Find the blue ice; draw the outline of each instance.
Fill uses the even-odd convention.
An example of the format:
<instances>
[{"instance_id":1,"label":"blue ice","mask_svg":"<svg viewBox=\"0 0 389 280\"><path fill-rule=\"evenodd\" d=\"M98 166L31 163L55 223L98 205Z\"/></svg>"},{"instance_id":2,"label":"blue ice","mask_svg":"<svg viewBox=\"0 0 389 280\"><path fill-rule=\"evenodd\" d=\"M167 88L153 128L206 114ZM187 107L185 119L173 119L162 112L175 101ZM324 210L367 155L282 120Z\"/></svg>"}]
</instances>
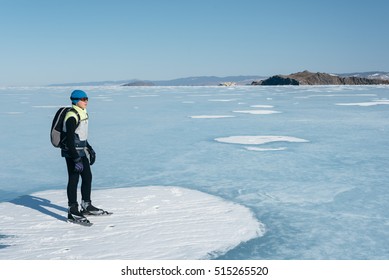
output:
<instances>
[{"instance_id":1,"label":"blue ice","mask_svg":"<svg viewBox=\"0 0 389 280\"><path fill-rule=\"evenodd\" d=\"M389 259L389 86L309 86L289 87L241 86L228 88L222 87L119 87L84 87L90 98L88 110L90 118L90 141L98 155L93 170L93 188L98 189L128 186L177 186L206 192L249 207L267 228L265 235L242 244L218 258L223 259ZM0 201L6 201L22 195L44 190L66 188L66 166L58 151L49 142L49 130L52 118L57 108L69 104L69 96L73 88L63 87L39 87L11 88L0 88L0 124L2 132L0 136Z\"/></svg>"}]
</instances>

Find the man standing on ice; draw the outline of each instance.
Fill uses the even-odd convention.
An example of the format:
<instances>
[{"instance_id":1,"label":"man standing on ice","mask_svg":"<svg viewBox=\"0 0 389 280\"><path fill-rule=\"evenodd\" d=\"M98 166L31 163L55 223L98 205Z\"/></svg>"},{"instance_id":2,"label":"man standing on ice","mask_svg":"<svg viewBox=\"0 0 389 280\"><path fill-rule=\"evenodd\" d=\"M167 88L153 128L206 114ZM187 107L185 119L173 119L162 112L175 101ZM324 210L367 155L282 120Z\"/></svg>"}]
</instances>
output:
<instances>
[{"instance_id":1,"label":"man standing on ice","mask_svg":"<svg viewBox=\"0 0 389 280\"><path fill-rule=\"evenodd\" d=\"M74 90L71 94L70 98L72 102L72 108L66 114L64 121L63 130L65 133L64 144L61 148L61 154L66 160L68 175L67 193L68 201L68 221L73 222L77 222L85 224L91 224L84 215L98 215L111 214L93 206L91 202L91 193L92 175L90 166L95 162L96 156L95 152L87 140L88 132L88 114L86 108L88 104L88 96L83 90ZM77 200L77 188L80 175L82 179L81 190L82 201L80 210Z\"/></svg>"}]
</instances>

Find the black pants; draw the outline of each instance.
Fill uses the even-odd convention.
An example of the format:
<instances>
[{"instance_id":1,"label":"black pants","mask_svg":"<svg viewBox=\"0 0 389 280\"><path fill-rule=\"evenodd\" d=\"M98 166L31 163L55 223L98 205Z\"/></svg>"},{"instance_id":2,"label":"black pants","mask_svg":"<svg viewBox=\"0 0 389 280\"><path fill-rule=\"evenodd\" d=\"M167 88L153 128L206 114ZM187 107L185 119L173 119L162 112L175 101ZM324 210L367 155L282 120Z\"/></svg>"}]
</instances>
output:
<instances>
[{"instance_id":1,"label":"black pants","mask_svg":"<svg viewBox=\"0 0 389 280\"><path fill-rule=\"evenodd\" d=\"M75 165L73 159L69 158L65 158L67 166L68 174L68 181L67 190L68 204L69 206L73 204L77 203L77 189L80 175L82 179L81 188L81 194L82 200L87 201L91 201L91 193L92 175L90 166L89 161L86 156L81 157L84 168L81 173L74 171Z\"/></svg>"}]
</instances>

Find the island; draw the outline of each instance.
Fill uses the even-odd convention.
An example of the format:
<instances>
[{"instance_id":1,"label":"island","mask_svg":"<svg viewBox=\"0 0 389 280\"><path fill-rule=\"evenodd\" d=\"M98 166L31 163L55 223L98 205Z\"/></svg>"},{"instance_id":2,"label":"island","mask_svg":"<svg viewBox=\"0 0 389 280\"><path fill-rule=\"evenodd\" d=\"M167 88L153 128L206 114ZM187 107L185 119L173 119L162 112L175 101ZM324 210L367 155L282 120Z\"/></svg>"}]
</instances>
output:
<instances>
[{"instance_id":1,"label":"island","mask_svg":"<svg viewBox=\"0 0 389 280\"><path fill-rule=\"evenodd\" d=\"M342 77L334 74L322 73L319 72L315 73L304 70L306 71L294 73L289 75L278 75L272 76L264 80L257 81L253 81L250 85L264 85L262 86L270 85L274 86L275 85L368 85L389 84L389 80L379 79L374 79L359 77L352 76L346 77Z\"/></svg>"}]
</instances>

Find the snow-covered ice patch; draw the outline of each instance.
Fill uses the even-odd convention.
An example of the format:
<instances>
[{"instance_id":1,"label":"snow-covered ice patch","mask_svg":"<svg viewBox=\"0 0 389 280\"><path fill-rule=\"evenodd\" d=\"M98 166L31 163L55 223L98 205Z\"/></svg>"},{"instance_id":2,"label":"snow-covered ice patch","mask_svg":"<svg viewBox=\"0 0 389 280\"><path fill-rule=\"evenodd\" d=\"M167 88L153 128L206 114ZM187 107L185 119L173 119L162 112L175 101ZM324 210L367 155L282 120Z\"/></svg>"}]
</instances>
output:
<instances>
[{"instance_id":1,"label":"snow-covered ice patch","mask_svg":"<svg viewBox=\"0 0 389 280\"><path fill-rule=\"evenodd\" d=\"M168 187L150 186L97 190L93 191L93 200L95 205L111 210L114 214L110 216L89 217L94 226L86 227L66 222L67 203L65 190L44 191L19 197L10 202L0 203L0 259L194 259L207 259L226 252L241 243L264 235L264 225L259 222L248 208L202 192L178 187Z\"/></svg>"},{"instance_id":2,"label":"snow-covered ice patch","mask_svg":"<svg viewBox=\"0 0 389 280\"><path fill-rule=\"evenodd\" d=\"M34 108L47 108L49 109L56 108L60 109L59 108L68 106L70 105L35 105L31 107Z\"/></svg>"},{"instance_id":3,"label":"snow-covered ice patch","mask_svg":"<svg viewBox=\"0 0 389 280\"><path fill-rule=\"evenodd\" d=\"M271 105L252 105L249 107L256 108L272 108L275 106Z\"/></svg>"},{"instance_id":4,"label":"snow-covered ice patch","mask_svg":"<svg viewBox=\"0 0 389 280\"><path fill-rule=\"evenodd\" d=\"M194 97L209 97L213 95L210 94L191 94L187 96Z\"/></svg>"},{"instance_id":5,"label":"snow-covered ice patch","mask_svg":"<svg viewBox=\"0 0 389 280\"><path fill-rule=\"evenodd\" d=\"M232 111L235 113L242 113L251 114L260 115L273 114L280 113L282 112L271 110L241 110L237 111Z\"/></svg>"},{"instance_id":6,"label":"snow-covered ice patch","mask_svg":"<svg viewBox=\"0 0 389 280\"><path fill-rule=\"evenodd\" d=\"M376 100L368 102L350 103L336 103L336 105L345 106L360 106L365 107L369 106L384 105L389 105L389 100Z\"/></svg>"},{"instance_id":7,"label":"snow-covered ice patch","mask_svg":"<svg viewBox=\"0 0 389 280\"><path fill-rule=\"evenodd\" d=\"M234 144L255 145L259 145L274 142L310 142L307 140L303 139L294 137L286 136L231 136L227 137L217 138L215 140L219 142L226 143Z\"/></svg>"},{"instance_id":8,"label":"snow-covered ice patch","mask_svg":"<svg viewBox=\"0 0 389 280\"><path fill-rule=\"evenodd\" d=\"M157 97L160 95L152 94L144 94L142 95L131 95L127 96L130 98L134 98L149 97Z\"/></svg>"},{"instance_id":9,"label":"snow-covered ice patch","mask_svg":"<svg viewBox=\"0 0 389 280\"><path fill-rule=\"evenodd\" d=\"M214 102L230 102L238 100L236 99L211 99L207 101Z\"/></svg>"},{"instance_id":10,"label":"snow-covered ice patch","mask_svg":"<svg viewBox=\"0 0 389 280\"><path fill-rule=\"evenodd\" d=\"M363 97L372 96L376 96L376 94L315 94L313 95L299 96L293 97L296 98L301 98L301 99L317 97L358 97L365 96Z\"/></svg>"},{"instance_id":11,"label":"snow-covered ice patch","mask_svg":"<svg viewBox=\"0 0 389 280\"><path fill-rule=\"evenodd\" d=\"M4 114L13 115L23 114L25 112L15 111L11 111L9 112L4 112Z\"/></svg>"},{"instance_id":12,"label":"snow-covered ice patch","mask_svg":"<svg viewBox=\"0 0 389 280\"><path fill-rule=\"evenodd\" d=\"M258 151L262 152L267 151L280 151L288 149L286 147L272 148L266 148L250 147L244 147L248 150L251 151Z\"/></svg>"},{"instance_id":13,"label":"snow-covered ice patch","mask_svg":"<svg viewBox=\"0 0 389 280\"><path fill-rule=\"evenodd\" d=\"M109 102L113 101L112 96L110 95L99 95L94 97L95 100L99 100L105 102Z\"/></svg>"},{"instance_id":14,"label":"snow-covered ice patch","mask_svg":"<svg viewBox=\"0 0 389 280\"><path fill-rule=\"evenodd\" d=\"M228 115L199 115L195 116L190 116L190 118L197 119L210 119L225 118L229 118L234 117L236 116Z\"/></svg>"}]
</instances>

